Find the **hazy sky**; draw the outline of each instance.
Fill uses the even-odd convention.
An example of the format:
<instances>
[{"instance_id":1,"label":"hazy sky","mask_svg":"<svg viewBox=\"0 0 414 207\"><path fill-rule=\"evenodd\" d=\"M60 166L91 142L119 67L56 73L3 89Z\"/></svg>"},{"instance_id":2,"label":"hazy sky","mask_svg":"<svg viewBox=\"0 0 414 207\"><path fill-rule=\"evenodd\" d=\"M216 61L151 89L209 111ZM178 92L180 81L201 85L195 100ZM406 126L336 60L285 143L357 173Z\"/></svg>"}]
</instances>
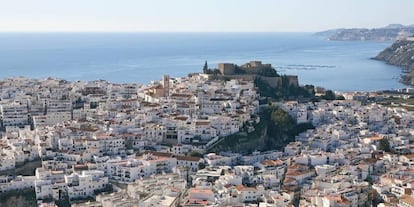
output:
<instances>
[{"instance_id":1,"label":"hazy sky","mask_svg":"<svg viewBox=\"0 0 414 207\"><path fill-rule=\"evenodd\" d=\"M204 31L217 32L281 32L314 31L342 27L379 27L391 23L414 24L414 0L0 0L0 31L164 31L168 32L187 31L200 32Z\"/></svg>"}]
</instances>

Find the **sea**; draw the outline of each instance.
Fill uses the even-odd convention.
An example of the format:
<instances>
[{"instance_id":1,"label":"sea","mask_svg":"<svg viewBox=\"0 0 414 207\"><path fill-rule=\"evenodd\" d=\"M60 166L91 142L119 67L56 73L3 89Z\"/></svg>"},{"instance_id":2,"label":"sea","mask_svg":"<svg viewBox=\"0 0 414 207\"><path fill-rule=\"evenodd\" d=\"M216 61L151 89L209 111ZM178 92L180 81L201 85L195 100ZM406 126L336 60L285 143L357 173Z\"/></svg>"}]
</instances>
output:
<instances>
[{"instance_id":1,"label":"sea","mask_svg":"<svg viewBox=\"0 0 414 207\"><path fill-rule=\"evenodd\" d=\"M201 72L206 60L210 68L216 68L218 63L235 63L240 65L252 60L259 60L265 63L269 63L281 74L298 75L300 84L310 84L338 91L373 91L405 88L399 81L401 69L370 58L375 56L386 47L390 46L393 42L359 41L329 41L324 37L316 36L311 33L0 33L0 79L19 76L35 78L55 77L73 81L80 80L95 80L100 79L122 83L139 83L146 84L153 80L160 80L163 74L173 77L182 77L190 73Z\"/></svg>"}]
</instances>

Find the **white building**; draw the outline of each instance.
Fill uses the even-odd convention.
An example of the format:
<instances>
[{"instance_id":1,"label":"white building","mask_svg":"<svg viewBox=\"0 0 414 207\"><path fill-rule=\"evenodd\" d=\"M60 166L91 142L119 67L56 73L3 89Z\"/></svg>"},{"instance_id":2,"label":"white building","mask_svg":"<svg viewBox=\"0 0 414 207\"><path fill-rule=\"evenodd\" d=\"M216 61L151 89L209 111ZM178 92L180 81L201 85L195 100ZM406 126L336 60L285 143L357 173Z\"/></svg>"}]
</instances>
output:
<instances>
[{"instance_id":1,"label":"white building","mask_svg":"<svg viewBox=\"0 0 414 207\"><path fill-rule=\"evenodd\" d=\"M104 176L104 172L96 170L88 170L86 171L82 171L82 174L74 173L70 175L65 175L65 183L67 186L67 193L70 199L91 197L95 195L96 190L104 189L108 183L108 178Z\"/></svg>"}]
</instances>

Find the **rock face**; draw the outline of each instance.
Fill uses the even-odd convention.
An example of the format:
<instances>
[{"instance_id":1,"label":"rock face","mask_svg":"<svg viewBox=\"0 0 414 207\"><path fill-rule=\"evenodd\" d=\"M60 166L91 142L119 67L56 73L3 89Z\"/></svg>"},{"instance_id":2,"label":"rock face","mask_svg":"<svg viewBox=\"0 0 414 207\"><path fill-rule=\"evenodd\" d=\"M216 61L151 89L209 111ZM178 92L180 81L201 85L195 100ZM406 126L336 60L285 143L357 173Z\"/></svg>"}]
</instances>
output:
<instances>
[{"instance_id":1,"label":"rock face","mask_svg":"<svg viewBox=\"0 0 414 207\"><path fill-rule=\"evenodd\" d=\"M399 66L405 68L411 68L414 64L414 38L412 42L412 40L399 40L397 41L392 45L381 52L375 57L372 59L380 60L384 61L390 64Z\"/></svg>"},{"instance_id":2,"label":"rock face","mask_svg":"<svg viewBox=\"0 0 414 207\"><path fill-rule=\"evenodd\" d=\"M371 40L378 41L387 41L392 40L403 39L409 36L414 35L414 28L412 25L406 26L398 24L392 24L385 27L369 29L365 28L341 29L337 29L319 32L315 35L326 36L329 40L342 41L367 41Z\"/></svg>"},{"instance_id":3,"label":"rock face","mask_svg":"<svg viewBox=\"0 0 414 207\"><path fill-rule=\"evenodd\" d=\"M383 61L390 64L402 67L405 74L402 77L402 82L407 84L414 85L414 75L413 70L414 72L414 37L410 37L403 40L398 40L392 45L381 52L375 57L372 59Z\"/></svg>"}]
</instances>

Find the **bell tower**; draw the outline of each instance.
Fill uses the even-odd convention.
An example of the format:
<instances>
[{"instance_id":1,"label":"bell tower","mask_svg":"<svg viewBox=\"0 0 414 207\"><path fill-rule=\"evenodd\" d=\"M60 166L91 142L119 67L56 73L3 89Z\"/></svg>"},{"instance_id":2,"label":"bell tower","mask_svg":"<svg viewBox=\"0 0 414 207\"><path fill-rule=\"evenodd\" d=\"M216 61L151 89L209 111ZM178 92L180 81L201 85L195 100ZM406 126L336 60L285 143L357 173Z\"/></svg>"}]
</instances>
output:
<instances>
[{"instance_id":1,"label":"bell tower","mask_svg":"<svg viewBox=\"0 0 414 207\"><path fill-rule=\"evenodd\" d=\"M162 82L164 93L164 97L168 97L169 96L170 82L170 77L168 75L164 75L163 78Z\"/></svg>"}]
</instances>

